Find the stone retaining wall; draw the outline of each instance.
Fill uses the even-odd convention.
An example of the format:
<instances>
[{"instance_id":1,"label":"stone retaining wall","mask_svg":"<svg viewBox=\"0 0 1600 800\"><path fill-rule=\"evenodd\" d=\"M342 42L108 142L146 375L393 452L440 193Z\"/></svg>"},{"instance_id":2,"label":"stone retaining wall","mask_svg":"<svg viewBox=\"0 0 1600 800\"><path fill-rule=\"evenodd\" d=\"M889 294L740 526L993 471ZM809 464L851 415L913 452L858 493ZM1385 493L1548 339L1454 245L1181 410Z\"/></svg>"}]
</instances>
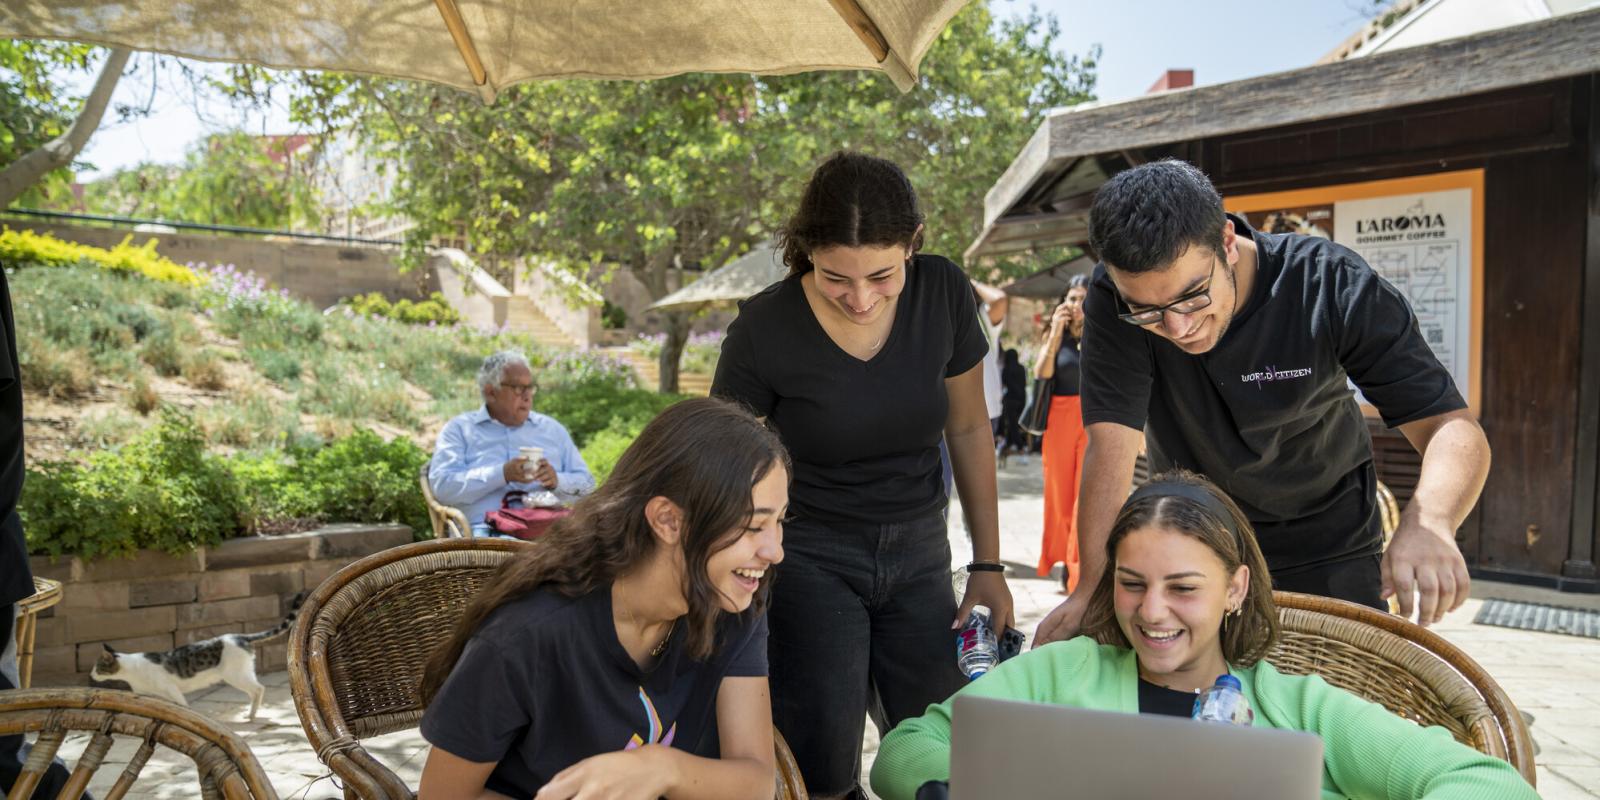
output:
<instances>
[{"instance_id":1,"label":"stone retaining wall","mask_svg":"<svg viewBox=\"0 0 1600 800\"><path fill-rule=\"evenodd\" d=\"M162 650L227 633L252 632L272 628L281 621L294 594L313 588L344 566L364 556L412 541L412 529L400 524L370 525L340 524L298 534L234 539L178 557L157 551L141 551L131 559L107 558L86 562L76 557L56 559L35 555L30 562L35 575L63 582L63 600L39 614L33 670L33 686L84 684L104 642L123 652ZM279 637L257 646L258 672L285 669L286 637Z\"/></svg>"}]
</instances>

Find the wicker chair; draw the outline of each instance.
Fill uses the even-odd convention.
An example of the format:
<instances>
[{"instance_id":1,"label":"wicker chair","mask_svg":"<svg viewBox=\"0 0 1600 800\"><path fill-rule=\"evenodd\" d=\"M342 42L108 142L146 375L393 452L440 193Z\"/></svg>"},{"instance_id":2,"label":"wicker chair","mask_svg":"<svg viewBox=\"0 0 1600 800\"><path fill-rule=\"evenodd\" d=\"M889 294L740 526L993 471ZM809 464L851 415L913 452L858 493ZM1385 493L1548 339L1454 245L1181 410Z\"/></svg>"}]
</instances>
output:
<instances>
[{"instance_id":1,"label":"wicker chair","mask_svg":"<svg viewBox=\"0 0 1600 800\"><path fill-rule=\"evenodd\" d=\"M346 797L397 800L416 796L398 776L359 745L361 740L418 726L423 710L416 695L428 654L450 634L468 602L501 563L528 542L481 538L425 541L386 550L345 567L316 588L305 601L291 631L288 647L288 665L294 704L317 757L344 781ZM807 796L794 761L785 743L777 736L777 796L781 800L803 800Z\"/></svg>"},{"instance_id":2,"label":"wicker chair","mask_svg":"<svg viewBox=\"0 0 1600 800\"><path fill-rule=\"evenodd\" d=\"M15 631L17 647L19 688L26 689L31 686L31 673L34 657L38 617L39 612L60 603L63 589L60 582L35 576L33 580L36 590L34 594L17 602L17 623Z\"/></svg>"},{"instance_id":3,"label":"wicker chair","mask_svg":"<svg viewBox=\"0 0 1600 800\"><path fill-rule=\"evenodd\" d=\"M1400 508L1395 496L1391 491L1382 481L1378 481L1376 493L1384 539L1384 548L1387 549L1388 544L1398 527L1400 520Z\"/></svg>"},{"instance_id":4,"label":"wicker chair","mask_svg":"<svg viewBox=\"0 0 1600 800\"><path fill-rule=\"evenodd\" d=\"M143 741L113 786L100 797L116 800L126 796L158 744L192 758L197 768L201 798L236 800L276 800L277 796L258 760L239 736L198 713L161 699L112 690L79 688L52 688L0 692L0 736L37 733L39 737L8 797L14 800L30 798L69 731L93 732L60 797L79 797L102 764L117 734Z\"/></svg>"},{"instance_id":5,"label":"wicker chair","mask_svg":"<svg viewBox=\"0 0 1600 800\"><path fill-rule=\"evenodd\" d=\"M456 508L439 503L433 493L428 477L431 461L423 464L421 468L419 482L428 512L434 535L437 539L456 538L473 538L473 531L464 513Z\"/></svg>"},{"instance_id":6,"label":"wicker chair","mask_svg":"<svg viewBox=\"0 0 1600 800\"><path fill-rule=\"evenodd\" d=\"M1536 779L1532 742L1522 717L1500 686L1464 652L1433 632L1405 620L1351 602L1289 592L1273 592L1282 625L1282 636L1266 659L1284 674L1317 674L1330 683L1383 706L1405 718L1423 725L1441 725L1463 744L1511 763L1532 787Z\"/></svg>"}]
</instances>

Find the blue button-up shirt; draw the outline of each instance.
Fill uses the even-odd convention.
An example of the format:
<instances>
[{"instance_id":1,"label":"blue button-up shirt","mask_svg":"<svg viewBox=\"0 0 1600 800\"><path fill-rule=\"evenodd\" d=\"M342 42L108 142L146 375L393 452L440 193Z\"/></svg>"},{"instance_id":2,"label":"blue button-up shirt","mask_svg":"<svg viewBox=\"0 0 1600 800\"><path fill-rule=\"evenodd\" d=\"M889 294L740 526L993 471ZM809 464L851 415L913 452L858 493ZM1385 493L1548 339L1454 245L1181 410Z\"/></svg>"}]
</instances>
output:
<instances>
[{"instance_id":1,"label":"blue button-up shirt","mask_svg":"<svg viewBox=\"0 0 1600 800\"><path fill-rule=\"evenodd\" d=\"M520 490L538 494L546 488L538 482L506 482L503 472L504 463L516 457L521 447L540 447L557 475L556 498L567 504L594 489L595 481L567 430L552 418L533 411L521 426L511 428L493 419L484 406L451 419L439 434L429 471L429 480L438 502L459 508L473 525L482 525L486 513L501 506L502 499L508 491Z\"/></svg>"}]
</instances>

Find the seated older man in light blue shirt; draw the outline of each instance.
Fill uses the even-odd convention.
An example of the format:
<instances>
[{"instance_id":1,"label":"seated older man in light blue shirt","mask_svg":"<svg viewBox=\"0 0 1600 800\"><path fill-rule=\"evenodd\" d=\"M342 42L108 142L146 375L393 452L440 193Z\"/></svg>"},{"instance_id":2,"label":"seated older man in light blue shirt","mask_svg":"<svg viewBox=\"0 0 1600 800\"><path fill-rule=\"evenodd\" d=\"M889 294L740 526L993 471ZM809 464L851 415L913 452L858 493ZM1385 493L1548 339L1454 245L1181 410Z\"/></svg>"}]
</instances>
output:
<instances>
[{"instance_id":1,"label":"seated older man in light blue shirt","mask_svg":"<svg viewBox=\"0 0 1600 800\"><path fill-rule=\"evenodd\" d=\"M485 402L481 408L458 416L448 422L439 435L429 469L429 481L438 502L460 508L478 536L489 532L484 518L487 512L501 507L504 496L511 491L526 491L535 505L567 504L594 489L595 481L567 430L554 419L531 411L531 400L536 388L527 358L518 351L501 351L486 358L476 377ZM535 462L523 456L522 448L539 447L544 455Z\"/></svg>"}]
</instances>

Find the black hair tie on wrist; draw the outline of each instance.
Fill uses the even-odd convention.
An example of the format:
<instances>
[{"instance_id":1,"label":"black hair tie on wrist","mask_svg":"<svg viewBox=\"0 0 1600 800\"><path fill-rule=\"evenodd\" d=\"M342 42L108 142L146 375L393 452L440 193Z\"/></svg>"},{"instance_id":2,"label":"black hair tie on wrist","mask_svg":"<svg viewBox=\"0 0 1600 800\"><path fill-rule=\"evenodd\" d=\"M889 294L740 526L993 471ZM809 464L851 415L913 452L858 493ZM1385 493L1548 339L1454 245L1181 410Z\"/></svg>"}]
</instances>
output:
<instances>
[{"instance_id":1,"label":"black hair tie on wrist","mask_svg":"<svg viewBox=\"0 0 1600 800\"><path fill-rule=\"evenodd\" d=\"M967 564L966 569L969 573L974 572L998 572L1003 573L1006 569L1004 565L998 562L982 561L975 561Z\"/></svg>"}]
</instances>

